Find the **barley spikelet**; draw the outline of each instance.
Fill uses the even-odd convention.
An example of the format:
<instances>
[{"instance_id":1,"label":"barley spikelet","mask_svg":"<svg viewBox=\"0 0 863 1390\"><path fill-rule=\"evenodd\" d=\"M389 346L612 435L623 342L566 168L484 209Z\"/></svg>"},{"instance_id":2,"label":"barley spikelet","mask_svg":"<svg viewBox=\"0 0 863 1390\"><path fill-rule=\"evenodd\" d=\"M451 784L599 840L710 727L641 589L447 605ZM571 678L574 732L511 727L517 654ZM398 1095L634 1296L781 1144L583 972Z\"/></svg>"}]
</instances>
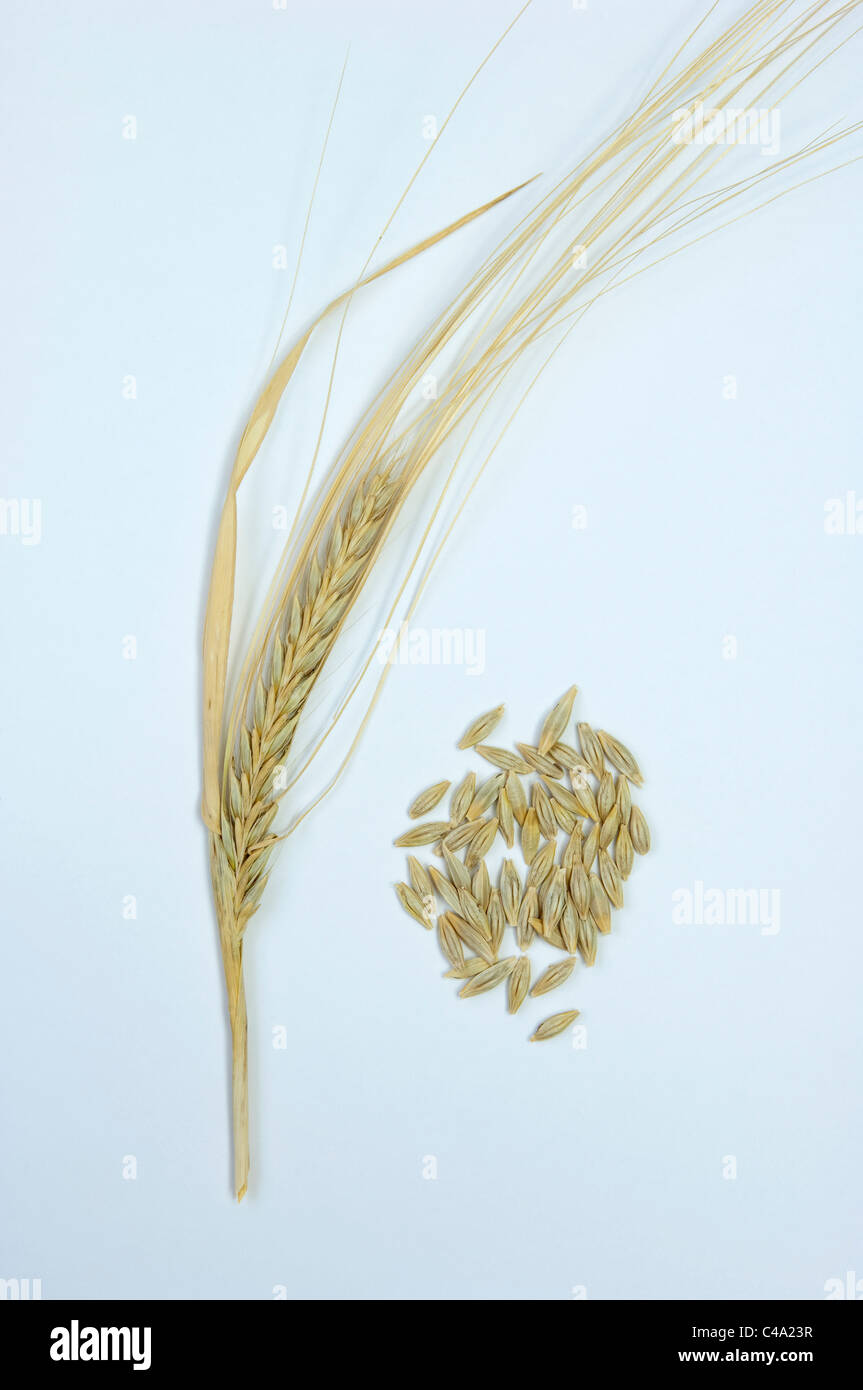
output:
<instances>
[{"instance_id":1,"label":"barley spikelet","mask_svg":"<svg viewBox=\"0 0 863 1390\"><path fill-rule=\"evenodd\" d=\"M460 912L460 903L457 890L448 878L441 874L435 866L429 866L429 872L435 891L443 900L449 909L456 912Z\"/></svg>"},{"instance_id":2,"label":"barley spikelet","mask_svg":"<svg viewBox=\"0 0 863 1390\"><path fill-rule=\"evenodd\" d=\"M472 895L483 910L488 910L492 890L487 865L482 861L473 877L471 888Z\"/></svg>"},{"instance_id":3,"label":"barley spikelet","mask_svg":"<svg viewBox=\"0 0 863 1390\"><path fill-rule=\"evenodd\" d=\"M539 1025L529 1041L540 1041L549 1039L565 1031L575 1020L579 1015L579 1010L573 1010L550 1016Z\"/></svg>"},{"instance_id":4,"label":"barley spikelet","mask_svg":"<svg viewBox=\"0 0 863 1390\"><path fill-rule=\"evenodd\" d=\"M571 895L567 894L563 913L559 925L561 935L568 953L573 956L578 949L579 918Z\"/></svg>"},{"instance_id":5,"label":"barley spikelet","mask_svg":"<svg viewBox=\"0 0 863 1390\"><path fill-rule=\"evenodd\" d=\"M532 807L528 811L521 829L521 844L522 852L525 862L531 865L539 846L540 832L536 812Z\"/></svg>"},{"instance_id":6,"label":"barley spikelet","mask_svg":"<svg viewBox=\"0 0 863 1390\"><path fill-rule=\"evenodd\" d=\"M569 878L569 889L577 914L581 917L586 916L590 905L590 885L588 873L580 859L573 863Z\"/></svg>"},{"instance_id":7,"label":"barley spikelet","mask_svg":"<svg viewBox=\"0 0 863 1390\"><path fill-rule=\"evenodd\" d=\"M581 822L577 820L574 825L561 859L561 864L567 874L571 874L572 869L576 863L581 864L583 834Z\"/></svg>"},{"instance_id":8,"label":"barley spikelet","mask_svg":"<svg viewBox=\"0 0 863 1390\"><path fill-rule=\"evenodd\" d=\"M442 851L450 881L457 890L462 889L471 890L471 878L467 868L445 844Z\"/></svg>"},{"instance_id":9,"label":"barley spikelet","mask_svg":"<svg viewBox=\"0 0 863 1390\"><path fill-rule=\"evenodd\" d=\"M518 774L510 773L507 777L505 784L506 795L514 817L519 826L523 826L528 809L528 803L523 784Z\"/></svg>"},{"instance_id":10,"label":"barley spikelet","mask_svg":"<svg viewBox=\"0 0 863 1390\"><path fill-rule=\"evenodd\" d=\"M450 805L450 822L457 827L466 817L468 809L473 799L476 788L476 774L471 770L458 785L452 795Z\"/></svg>"},{"instance_id":11,"label":"barley spikelet","mask_svg":"<svg viewBox=\"0 0 863 1390\"><path fill-rule=\"evenodd\" d=\"M500 895L506 922L512 926L516 924L521 897L521 881L517 870L510 859L504 859L501 867L500 878Z\"/></svg>"},{"instance_id":12,"label":"barley spikelet","mask_svg":"<svg viewBox=\"0 0 863 1390\"><path fill-rule=\"evenodd\" d=\"M616 792L613 778L610 772L604 771L600 780L599 789L596 798L596 803L599 815L599 819L604 820L609 814L615 802Z\"/></svg>"},{"instance_id":13,"label":"barley spikelet","mask_svg":"<svg viewBox=\"0 0 863 1390\"><path fill-rule=\"evenodd\" d=\"M516 957L509 957L504 960L497 962L487 969L477 974L465 984L459 992L459 998L469 998L478 995L496 987L505 981L514 969Z\"/></svg>"},{"instance_id":14,"label":"barley spikelet","mask_svg":"<svg viewBox=\"0 0 863 1390\"><path fill-rule=\"evenodd\" d=\"M532 997L538 997L559 987L568 980L572 973L575 963L574 959L568 959L556 963L547 968L531 988L530 993Z\"/></svg>"},{"instance_id":15,"label":"barley spikelet","mask_svg":"<svg viewBox=\"0 0 863 1390\"><path fill-rule=\"evenodd\" d=\"M492 947L497 956L503 941L505 928L505 918L499 891L496 889L492 891L487 913Z\"/></svg>"},{"instance_id":16,"label":"barley spikelet","mask_svg":"<svg viewBox=\"0 0 863 1390\"><path fill-rule=\"evenodd\" d=\"M465 857L465 864L468 869L475 869L482 859L489 851L496 837L499 823L496 817L482 823L481 828L472 840Z\"/></svg>"},{"instance_id":17,"label":"barley spikelet","mask_svg":"<svg viewBox=\"0 0 863 1390\"><path fill-rule=\"evenodd\" d=\"M408 809L409 818L416 819L428 814L443 798L450 785L450 781L443 781L433 785L418 794Z\"/></svg>"},{"instance_id":18,"label":"barley spikelet","mask_svg":"<svg viewBox=\"0 0 863 1390\"><path fill-rule=\"evenodd\" d=\"M634 853L633 844L627 824L621 824L618 831L615 853L615 860L622 879L626 880L632 871L634 859Z\"/></svg>"},{"instance_id":19,"label":"barley spikelet","mask_svg":"<svg viewBox=\"0 0 863 1390\"><path fill-rule=\"evenodd\" d=\"M459 894L461 916L475 928L487 942L491 942L491 934L487 915L485 911L475 899L470 891L462 889Z\"/></svg>"},{"instance_id":20,"label":"barley spikelet","mask_svg":"<svg viewBox=\"0 0 863 1390\"><path fill-rule=\"evenodd\" d=\"M538 746L539 755L546 756L565 730L569 722L575 697L577 693L577 686L572 686L560 699L555 705L547 717L542 729Z\"/></svg>"},{"instance_id":21,"label":"barley spikelet","mask_svg":"<svg viewBox=\"0 0 863 1390\"><path fill-rule=\"evenodd\" d=\"M535 811L540 831L545 839L552 840L556 839L557 825L551 807L551 803L548 795L541 783L536 783L533 790L533 807Z\"/></svg>"},{"instance_id":22,"label":"barley spikelet","mask_svg":"<svg viewBox=\"0 0 863 1390\"><path fill-rule=\"evenodd\" d=\"M611 930L611 917L610 902L602 882L594 873L589 876L589 907L590 915L598 931L602 934L608 934Z\"/></svg>"},{"instance_id":23,"label":"barley spikelet","mask_svg":"<svg viewBox=\"0 0 863 1390\"><path fill-rule=\"evenodd\" d=\"M553 867L556 850L556 839L548 841L538 850L530 864L525 887L535 887L539 890Z\"/></svg>"},{"instance_id":24,"label":"barley spikelet","mask_svg":"<svg viewBox=\"0 0 863 1390\"><path fill-rule=\"evenodd\" d=\"M544 888L541 905L544 934L551 934L558 925L564 912L567 896L564 872L562 868L555 868L552 873Z\"/></svg>"},{"instance_id":25,"label":"barley spikelet","mask_svg":"<svg viewBox=\"0 0 863 1390\"><path fill-rule=\"evenodd\" d=\"M577 725L580 746L584 759L597 779L602 777L604 770L604 759L601 745L591 726L587 722L582 722Z\"/></svg>"},{"instance_id":26,"label":"barley spikelet","mask_svg":"<svg viewBox=\"0 0 863 1390\"><path fill-rule=\"evenodd\" d=\"M602 849L608 849L618 832L620 817L619 808L614 803L603 821L600 830L600 837L599 842Z\"/></svg>"},{"instance_id":27,"label":"barley spikelet","mask_svg":"<svg viewBox=\"0 0 863 1390\"><path fill-rule=\"evenodd\" d=\"M411 828L392 842L398 847L413 848L430 845L446 836L451 827L449 822L427 822Z\"/></svg>"},{"instance_id":28,"label":"barley spikelet","mask_svg":"<svg viewBox=\"0 0 863 1390\"><path fill-rule=\"evenodd\" d=\"M474 751L498 768L506 772L511 771L521 774L528 774L531 770L530 765L523 759L506 749L483 744L478 744Z\"/></svg>"},{"instance_id":29,"label":"barley spikelet","mask_svg":"<svg viewBox=\"0 0 863 1390\"><path fill-rule=\"evenodd\" d=\"M475 838L482 825L482 821L465 821L448 832L441 841L441 846L455 853L464 848Z\"/></svg>"},{"instance_id":30,"label":"barley spikelet","mask_svg":"<svg viewBox=\"0 0 863 1390\"><path fill-rule=\"evenodd\" d=\"M521 955L517 960L510 974L508 984L508 1012L513 1013L517 1012L527 995L530 982L531 968L529 958Z\"/></svg>"},{"instance_id":31,"label":"barley spikelet","mask_svg":"<svg viewBox=\"0 0 863 1390\"><path fill-rule=\"evenodd\" d=\"M463 965L454 967L444 973L444 978L465 980L473 977L488 968L488 962L480 956L465 957Z\"/></svg>"},{"instance_id":32,"label":"barley spikelet","mask_svg":"<svg viewBox=\"0 0 863 1390\"><path fill-rule=\"evenodd\" d=\"M597 856L599 848L599 827L594 824L589 833L584 839L582 847L582 860L584 869L589 873Z\"/></svg>"},{"instance_id":33,"label":"barley spikelet","mask_svg":"<svg viewBox=\"0 0 863 1390\"><path fill-rule=\"evenodd\" d=\"M509 849L513 847L515 838L515 821L505 787L499 791L497 803L497 811L501 836Z\"/></svg>"},{"instance_id":34,"label":"barley spikelet","mask_svg":"<svg viewBox=\"0 0 863 1390\"><path fill-rule=\"evenodd\" d=\"M549 756L567 773L581 761L580 755L574 747L564 742L556 742L548 751Z\"/></svg>"},{"instance_id":35,"label":"barley spikelet","mask_svg":"<svg viewBox=\"0 0 863 1390\"><path fill-rule=\"evenodd\" d=\"M638 854L643 855L650 850L650 833L645 817L638 806L632 805L629 822L629 830L632 841L633 847Z\"/></svg>"},{"instance_id":36,"label":"barley spikelet","mask_svg":"<svg viewBox=\"0 0 863 1390\"><path fill-rule=\"evenodd\" d=\"M465 960L463 948L461 941L444 914L438 918L437 927L438 942L444 955L454 969L460 970L464 968Z\"/></svg>"},{"instance_id":37,"label":"barley spikelet","mask_svg":"<svg viewBox=\"0 0 863 1390\"><path fill-rule=\"evenodd\" d=\"M643 782L643 778L637 763L628 749L615 738L603 730L598 730L596 736L609 762L631 782L640 786Z\"/></svg>"},{"instance_id":38,"label":"barley spikelet","mask_svg":"<svg viewBox=\"0 0 863 1390\"><path fill-rule=\"evenodd\" d=\"M579 934L578 945L579 951L586 966L591 967L595 964L598 940L597 928L592 918L580 918L579 925Z\"/></svg>"},{"instance_id":39,"label":"barley spikelet","mask_svg":"<svg viewBox=\"0 0 863 1390\"><path fill-rule=\"evenodd\" d=\"M430 918L422 899L410 885L398 882L395 886L395 891L404 910L418 922L430 930L433 924Z\"/></svg>"},{"instance_id":40,"label":"barley spikelet","mask_svg":"<svg viewBox=\"0 0 863 1390\"><path fill-rule=\"evenodd\" d=\"M433 886L428 870L413 856L408 856L409 875L413 889L425 903L433 900Z\"/></svg>"},{"instance_id":41,"label":"barley spikelet","mask_svg":"<svg viewBox=\"0 0 863 1390\"><path fill-rule=\"evenodd\" d=\"M582 782L578 777L573 777L571 781L573 799L579 814L595 822L601 819L595 796L591 786Z\"/></svg>"},{"instance_id":42,"label":"barley spikelet","mask_svg":"<svg viewBox=\"0 0 863 1390\"><path fill-rule=\"evenodd\" d=\"M483 742L498 724L504 713L504 705L502 704L485 713L472 722L457 745L459 749L467 749Z\"/></svg>"},{"instance_id":43,"label":"barley spikelet","mask_svg":"<svg viewBox=\"0 0 863 1390\"><path fill-rule=\"evenodd\" d=\"M517 742L516 746L527 764L535 771L547 777L558 780L564 776L564 770L551 758L540 753L537 747L527 744Z\"/></svg>"},{"instance_id":44,"label":"barley spikelet","mask_svg":"<svg viewBox=\"0 0 863 1390\"><path fill-rule=\"evenodd\" d=\"M519 908L516 925L517 943L520 951L524 952L528 949L535 933L531 923L536 918L538 911L538 896L536 888L528 888L523 895Z\"/></svg>"},{"instance_id":45,"label":"barley spikelet","mask_svg":"<svg viewBox=\"0 0 863 1390\"><path fill-rule=\"evenodd\" d=\"M599 868L599 876L610 901L615 907L622 908L624 900L622 882L618 868L605 849L600 848L598 852Z\"/></svg>"},{"instance_id":46,"label":"barley spikelet","mask_svg":"<svg viewBox=\"0 0 863 1390\"><path fill-rule=\"evenodd\" d=\"M488 779L478 787L471 803L467 811L467 819L476 820L494 805L499 791L506 779L506 774L501 772Z\"/></svg>"},{"instance_id":47,"label":"barley spikelet","mask_svg":"<svg viewBox=\"0 0 863 1390\"><path fill-rule=\"evenodd\" d=\"M447 922L468 949L475 954L479 956L489 965L494 964L494 953L489 937L457 913L449 912L444 915Z\"/></svg>"}]
</instances>

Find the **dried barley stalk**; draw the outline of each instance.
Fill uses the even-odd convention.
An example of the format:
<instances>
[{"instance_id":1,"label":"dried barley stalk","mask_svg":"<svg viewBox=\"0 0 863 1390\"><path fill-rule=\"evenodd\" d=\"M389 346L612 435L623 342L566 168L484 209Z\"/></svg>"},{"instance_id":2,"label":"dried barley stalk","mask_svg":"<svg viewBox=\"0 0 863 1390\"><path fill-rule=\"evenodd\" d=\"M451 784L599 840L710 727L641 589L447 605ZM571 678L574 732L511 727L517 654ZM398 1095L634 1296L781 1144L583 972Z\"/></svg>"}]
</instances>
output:
<instances>
[{"instance_id":1,"label":"dried barley stalk","mask_svg":"<svg viewBox=\"0 0 863 1390\"><path fill-rule=\"evenodd\" d=\"M716 161L711 148L676 145L668 139L671 117L683 105L708 108L776 100L840 45L833 32L861 0L797 6L796 0L758 0L693 56L686 43L633 111L517 223L439 318L418 338L345 445L315 503L300 502L293 566L279 571L227 709L226 686L237 552L237 494L269 431L285 391L318 325L339 309L345 314L355 292L429 249L518 190L510 190L361 278L327 306L284 355L253 408L236 453L218 530L205 619L203 662L203 818L210 836L210 861L232 1032L235 1192L242 1199L248 1180L247 1026L243 974L244 933L265 889L278 834L272 829L282 791L274 775L288 757L309 696L407 498L456 432L479 421L501 384L531 346L550 332L562 339L589 303L614 285L682 248L679 233L697 219L709 219L726 203L829 148L852 130L832 130L758 174L693 199L691 190ZM439 396L407 420L417 385L460 331L473 334ZM604 749L616 769L637 784L641 773L625 745L580 725L582 757L601 777ZM621 875L593 828L585 843L584 868L589 871L598 854L601 882L614 902L623 897ZM536 749L518 748L525 762L555 780L564 771L549 754L560 737L554 712ZM507 800L529 851L538 849L537 815L519 802L517 773ZM646 824L633 807L627 826L635 853L650 844ZM462 746L486 741L497 720L497 710L471 725ZM573 274L572 246L591 246L588 262ZM541 271L532 269L538 248L555 251ZM629 269L648 247L654 259Z\"/></svg>"}]
</instances>

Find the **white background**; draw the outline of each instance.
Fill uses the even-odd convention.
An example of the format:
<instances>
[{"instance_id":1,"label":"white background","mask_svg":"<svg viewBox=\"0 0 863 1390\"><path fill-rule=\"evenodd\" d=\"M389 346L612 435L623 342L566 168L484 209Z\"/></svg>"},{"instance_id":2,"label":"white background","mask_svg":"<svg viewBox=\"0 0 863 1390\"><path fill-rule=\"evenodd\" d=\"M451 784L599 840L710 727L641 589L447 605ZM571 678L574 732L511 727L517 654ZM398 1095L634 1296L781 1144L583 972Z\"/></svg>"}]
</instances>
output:
<instances>
[{"instance_id":1,"label":"white background","mask_svg":"<svg viewBox=\"0 0 863 1390\"><path fill-rule=\"evenodd\" d=\"M859 1118L860 537L825 533L825 503L859 487L859 165L808 187L631 284L590 313L546 374L501 447L432 581L416 621L486 632L485 670L411 665L395 669L349 773L283 853L248 939L253 1177L247 1201L231 1202L226 1018L199 803L199 634L215 519L237 433L264 378L291 280L271 266L276 243L295 254L347 40L352 47L295 303L294 327L352 282L426 146L422 118L443 115L514 11L490 0L271 6L227 0L25 5L7 5L2 43L4 148L3 497L41 499L41 543L0 535L2 578L3 1108L1 1277L42 1279L43 1296L267 1297L390 1298L595 1298L824 1297L825 1281L862 1269ZM390 885L405 869L391 843L418 788L472 765L453 745L470 717L503 699L509 710L498 741L531 738L550 700L575 679L581 716L621 734L641 759L655 852L636 864L624 908L593 972L580 968L553 1006L581 1008L589 1046L524 1041L550 999L508 1018L499 996L459 1003L431 939L400 912ZM392 254L518 180L573 159L623 115L702 10L687 1L592 0L584 13L562 0L538 0L462 105L386 240ZM352 367L367 355L380 376L509 225L504 211L404 272L346 365L335 436L363 401ZM695 885L781 890L781 927L675 925L672 893ZM793 97L788 140L855 116L857 44ZM271 443L268 507L280 499L320 407L299 395ZM587 507L587 530L572 530L573 506ZM124 636L137 638L137 660L123 660Z\"/></svg>"}]
</instances>

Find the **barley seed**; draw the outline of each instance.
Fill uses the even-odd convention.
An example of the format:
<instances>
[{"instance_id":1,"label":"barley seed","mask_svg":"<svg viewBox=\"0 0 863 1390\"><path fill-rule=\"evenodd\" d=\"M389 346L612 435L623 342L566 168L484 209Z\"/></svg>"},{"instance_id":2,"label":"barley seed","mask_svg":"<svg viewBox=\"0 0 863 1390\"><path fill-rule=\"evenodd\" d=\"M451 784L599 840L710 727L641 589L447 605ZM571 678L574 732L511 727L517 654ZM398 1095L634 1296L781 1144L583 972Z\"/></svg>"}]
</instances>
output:
<instances>
[{"instance_id":1,"label":"barley seed","mask_svg":"<svg viewBox=\"0 0 863 1390\"><path fill-rule=\"evenodd\" d=\"M416 819L428 814L443 798L450 785L450 781L442 781L431 786L418 794L408 809L409 818Z\"/></svg>"}]
</instances>

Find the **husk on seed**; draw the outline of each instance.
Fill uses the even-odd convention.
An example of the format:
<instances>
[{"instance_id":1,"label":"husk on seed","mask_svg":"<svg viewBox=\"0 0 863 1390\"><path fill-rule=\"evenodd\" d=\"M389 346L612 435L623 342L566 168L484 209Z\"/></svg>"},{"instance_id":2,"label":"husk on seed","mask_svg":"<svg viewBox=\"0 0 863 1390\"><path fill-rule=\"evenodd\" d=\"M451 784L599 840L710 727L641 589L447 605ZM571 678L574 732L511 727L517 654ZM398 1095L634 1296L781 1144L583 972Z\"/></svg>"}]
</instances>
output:
<instances>
[{"instance_id":1,"label":"husk on seed","mask_svg":"<svg viewBox=\"0 0 863 1390\"><path fill-rule=\"evenodd\" d=\"M512 926L516 924L521 897L521 884L520 877L511 859L504 859L501 867L500 878L500 890L501 900L507 924Z\"/></svg>"},{"instance_id":2,"label":"husk on seed","mask_svg":"<svg viewBox=\"0 0 863 1390\"><path fill-rule=\"evenodd\" d=\"M555 963L548 967L530 989L531 997L538 997L559 987L567 981L571 975L575 964L574 959L569 959Z\"/></svg>"},{"instance_id":3,"label":"husk on seed","mask_svg":"<svg viewBox=\"0 0 863 1390\"><path fill-rule=\"evenodd\" d=\"M475 873L472 881L471 890L473 896L482 909L488 910L492 890L489 874L485 862L481 862Z\"/></svg>"},{"instance_id":4,"label":"husk on seed","mask_svg":"<svg viewBox=\"0 0 863 1390\"><path fill-rule=\"evenodd\" d=\"M615 860L622 879L626 880L632 871L634 859L633 845L627 824L623 824L619 827L615 849Z\"/></svg>"},{"instance_id":5,"label":"husk on seed","mask_svg":"<svg viewBox=\"0 0 863 1390\"><path fill-rule=\"evenodd\" d=\"M498 793L497 810L501 835L509 849L513 847L515 838L515 823L514 818L505 787Z\"/></svg>"},{"instance_id":6,"label":"husk on seed","mask_svg":"<svg viewBox=\"0 0 863 1390\"><path fill-rule=\"evenodd\" d=\"M515 965L515 957L510 957L495 963L487 969L477 974L465 984L459 992L460 998L470 998L485 992L496 987L509 977Z\"/></svg>"},{"instance_id":7,"label":"husk on seed","mask_svg":"<svg viewBox=\"0 0 863 1390\"><path fill-rule=\"evenodd\" d=\"M465 957L464 965L458 967L454 967L444 973L444 978L465 980L473 977L488 968L488 962L480 956Z\"/></svg>"},{"instance_id":8,"label":"husk on seed","mask_svg":"<svg viewBox=\"0 0 863 1390\"><path fill-rule=\"evenodd\" d=\"M642 785L643 778L637 763L628 749L615 738L603 730L598 730L597 738L608 761L631 782L637 785Z\"/></svg>"},{"instance_id":9,"label":"husk on seed","mask_svg":"<svg viewBox=\"0 0 863 1390\"><path fill-rule=\"evenodd\" d=\"M504 938L505 920L502 904L498 890L493 890L491 896L488 907L488 918L492 948L496 955L499 951Z\"/></svg>"},{"instance_id":10,"label":"husk on seed","mask_svg":"<svg viewBox=\"0 0 863 1390\"><path fill-rule=\"evenodd\" d=\"M505 771L513 771L520 774L526 774L530 772L530 765L521 758L507 749L483 744L475 746L475 752L490 762L499 769Z\"/></svg>"},{"instance_id":11,"label":"husk on seed","mask_svg":"<svg viewBox=\"0 0 863 1390\"><path fill-rule=\"evenodd\" d=\"M463 969L465 962L463 947L461 940L444 914L438 917L437 930L439 944L444 955L452 967L459 970Z\"/></svg>"},{"instance_id":12,"label":"husk on seed","mask_svg":"<svg viewBox=\"0 0 863 1390\"><path fill-rule=\"evenodd\" d=\"M429 787L417 795L408 810L409 818L416 819L426 815L443 799L450 785L450 781L442 781Z\"/></svg>"},{"instance_id":13,"label":"husk on seed","mask_svg":"<svg viewBox=\"0 0 863 1390\"><path fill-rule=\"evenodd\" d=\"M541 733L538 746L538 753L543 756L548 754L553 746L564 732L569 722L575 697L577 693L577 687L573 685L557 702L545 720Z\"/></svg>"},{"instance_id":14,"label":"husk on seed","mask_svg":"<svg viewBox=\"0 0 863 1390\"><path fill-rule=\"evenodd\" d=\"M424 927L431 929L433 923L429 918L424 903L415 890L405 883L396 883L395 890L401 904L405 911Z\"/></svg>"},{"instance_id":15,"label":"husk on seed","mask_svg":"<svg viewBox=\"0 0 863 1390\"><path fill-rule=\"evenodd\" d=\"M575 1020L579 1015L579 1010L572 1010L552 1015L537 1026L530 1040L535 1041L547 1040L565 1031Z\"/></svg>"},{"instance_id":16,"label":"husk on seed","mask_svg":"<svg viewBox=\"0 0 863 1390\"><path fill-rule=\"evenodd\" d=\"M510 974L508 984L508 1012L516 1013L526 998L529 988L531 973L531 965L527 956L522 955L517 960Z\"/></svg>"},{"instance_id":17,"label":"husk on seed","mask_svg":"<svg viewBox=\"0 0 863 1390\"><path fill-rule=\"evenodd\" d=\"M459 897L461 916L483 935L487 941L491 942L491 936L487 914L473 896L469 890L462 889L459 893Z\"/></svg>"},{"instance_id":18,"label":"husk on seed","mask_svg":"<svg viewBox=\"0 0 863 1390\"><path fill-rule=\"evenodd\" d=\"M471 770L458 785L452 795L450 806L450 819L453 825L459 825L466 818L468 809L473 800L476 788L476 774Z\"/></svg>"},{"instance_id":19,"label":"husk on seed","mask_svg":"<svg viewBox=\"0 0 863 1390\"><path fill-rule=\"evenodd\" d=\"M554 863L556 848L556 840L552 839L545 842L535 855L530 864L526 880L526 887L532 887L541 888Z\"/></svg>"},{"instance_id":20,"label":"husk on seed","mask_svg":"<svg viewBox=\"0 0 863 1390\"><path fill-rule=\"evenodd\" d=\"M449 909L456 912L460 911L460 903L457 890L448 877L442 875L434 865L429 865L429 872L435 891L444 901Z\"/></svg>"},{"instance_id":21,"label":"husk on seed","mask_svg":"<svg viewBox=\"0 0 863 1390\"><path fill-rule=\"evenodd\" d=\"M525 862L530 866L539 848L540 831L536 811L531 807L527 812L524 822L521 828L521 844L522 852Z\"/></svg>"},{"instance_id":22,"label":"husk on seed","mask_svg":"<svg viewBox=\"0 0 863 1390\"><path fill-rule=\"evenodd\" d=\"M604 770L604 759L601 745L595 733L587 722L582 722L577 725L580 746L583 757L593 773L597 778L601 778Z\"/></svg>"},{"instance_id":23,"label":"husk on seed","mask_svg":"<svg viewBox=\"0 0 863 1390\"><path fill-rule=\"evenodd\" d=\"M489 937L457 913L449 912L444 915L448 923L470 952L481 957L490 966L494 961L494 953Z\"/></svg>"},{"instance_id":24,"label":"husk on seed","mask_svg":"<svg viewBox=\"0 0 863 1390\"><path fill-rule=\"evenodd\" d=\"M632 805L629 822L629 830L633 846L637 854L644 855L650 850L650 832L644 815L638 806Z\"/></svg>"},{"instance_id":25,"label":"husk on seed","mask_svg":"<svg viewBox=\"0 0 863 1390\"><path fill-rule=\"evenodd\" d=\"M474 869L489 851L496 837L499 823L496 817L483 822L480 829L471 841L465 857L465 864L468 869Z\"/></svg>"},{"instance_id":26,"label":"husk on seed","mask_svg":"<svg viewBox=\"0 0 863 1390\"><path fill-rule=\"evenodd\" d=\"M510 773L507 777L504 787L509 804L516 821L520 828L523 824L528 810L528 804L523 784L518 774Z\"/></svg>"},{"instance_id":27,"label":"husk on seed","mask_svg":"<svg viewBox=\"0 0 863 1390\"><path fill-rule=\"evenodd\" d=\"M464 750L484 742L500 721L504 712L504 705L502 704L476 718L468 727L458 744L458 748Z\"/></svg>"},{"instance_id":28,"label":"husk on seed","mask_svg":"<svg viewBox=\"0 0 863 1390\"><path fill-rule=\"evenodd\" d=\"M493 806L497 798L498 793L505 781L506 773L498 773L479 786L467 811L467 819L472 820L477 819Z\"/></svg>"},{"instance_id":29,"label":"husk on seed","mask_svg":"<svg viewBox=\"0 0 863 1390\"><path fill-rule=\"evenodd\" d=\"M412 888L424 902L432 900L434 895L433 885L429 873L417 858L409 855L408 859L409 873Z\"/></svg>"},{"instance_id":30,"label":"husk on seed","mask_svg":"<svg viewBox=\"0 0 863 1390\"><path fill-rule=\"evenodd\" d=\"M559 925L560 933L568 953L574 955L578 949L579 919L572 897L567 893L563 913Z\"/></svg>"},{"instance_id":31,"label":"husk on seed","mask_svg":"<svg viewBox=\"0 0 863 1390\"><path fill-rule=\"evenodd\" d=\"M528 888L522 897L517 918L517 943L520 951L525 952L533 939L534 931L530 923L536 918L538 911L538 896L535 888Z\"/></svg>"},{"instance_id":32,"label":"husk on seed","mask_svg":"<svg viewBox=\"0 0 863 1390\"><path fill-rule=\"evenodd\" d=\"M541 783L535 783L533 791L533 807L536 813L538 823L541 834L548 840L556 839L557 825L551 807L551 803L548 795Z\"/></svg>"},{"instance_id":33,"label":"husk on seed","mask_svg":"<svg viewBox=\"0 0 863 1390\"><path fill-rule=\"evenodd\" d=\"M533 770L553 779L561 779L564 775L564 771L553 759L540 753L537 747L527 744L517 742L516 746L524 759Z\"/></svg>"},{"instance_id":34,"label":"husk on seed","mask_svg":"<svg viewBox=\"0 0 863 1390\"><path fill-rule=\"evenodd\" d=\"M449 822L427 822L411 828L398 837L393 843L398 847L406 847L411 848L427 846L444 837L451 829Z\"/></svg>"}]
</instances>

